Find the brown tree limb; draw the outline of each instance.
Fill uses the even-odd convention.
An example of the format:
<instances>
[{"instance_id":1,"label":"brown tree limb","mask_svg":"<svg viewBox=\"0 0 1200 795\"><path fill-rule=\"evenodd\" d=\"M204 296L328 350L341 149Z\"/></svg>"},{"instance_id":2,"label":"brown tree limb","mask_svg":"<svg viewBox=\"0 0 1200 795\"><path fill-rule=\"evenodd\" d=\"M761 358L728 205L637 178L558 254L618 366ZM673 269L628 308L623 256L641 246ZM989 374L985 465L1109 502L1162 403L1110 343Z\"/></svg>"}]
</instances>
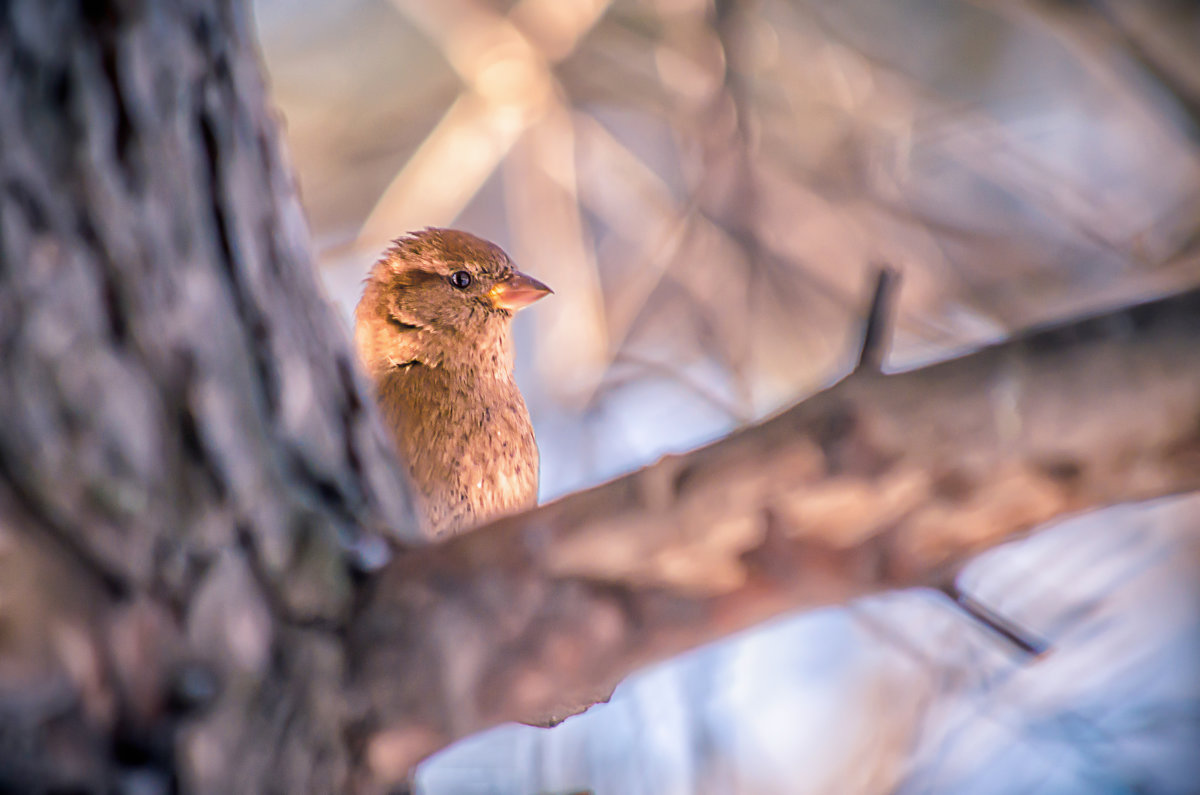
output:
<instances>
[{"instance_id":1,"label":"brown tree limb","mask_svg":"<svg viewBox=\"0 0 1200 795\"><path fill-rule=\"evenodd\" d=\"M830 604L894 587L945 586L969 557L1063 514L1200 488L1200 290L1023 336L945 363L890 376L860 372L769 420L702 448L434 547L402 554L382 576L351 634L362 755L378 773L394 774L451 740L506 720L552 720L579 710L632 670L792 609Z\"/></svg>"},{"instance_id":2,"label":"brown tree limb","mask_svg":"<svg viewBox=\"0 0 1200 795\"><path fill-rule=\"evenodd\" d=\"M854 374L881 373L890 346L891 322L897 300L901 278L899 272L887 266L880 266L876 274L873 294L863 325L863 337ZM942 592L968 616L1000 637L1025 654L1033 656L1043 653L1049 648L1047 644L993 611L960 589L954 580L941 585Z\"/></svg>"}]
</instances>

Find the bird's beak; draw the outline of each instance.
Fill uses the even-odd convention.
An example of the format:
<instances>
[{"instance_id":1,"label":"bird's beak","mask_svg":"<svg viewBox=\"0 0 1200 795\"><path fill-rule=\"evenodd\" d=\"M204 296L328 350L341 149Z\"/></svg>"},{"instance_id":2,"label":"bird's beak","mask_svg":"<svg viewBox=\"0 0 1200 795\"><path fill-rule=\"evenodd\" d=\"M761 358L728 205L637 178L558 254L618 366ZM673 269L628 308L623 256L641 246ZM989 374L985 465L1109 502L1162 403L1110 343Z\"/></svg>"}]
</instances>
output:
<instances>
[{"instance_id":1,"label":"bird's beak","mask_svg":"<svg viewBox=\"0 0 1200 795\"><path fill-rule=\"evenodd\" d=\"M553 292L550 288L541 282L515 269L507 278L496 283L488 292L488 296L495 307L513 311L518 310Z\"/></svg>"}]
</instances>

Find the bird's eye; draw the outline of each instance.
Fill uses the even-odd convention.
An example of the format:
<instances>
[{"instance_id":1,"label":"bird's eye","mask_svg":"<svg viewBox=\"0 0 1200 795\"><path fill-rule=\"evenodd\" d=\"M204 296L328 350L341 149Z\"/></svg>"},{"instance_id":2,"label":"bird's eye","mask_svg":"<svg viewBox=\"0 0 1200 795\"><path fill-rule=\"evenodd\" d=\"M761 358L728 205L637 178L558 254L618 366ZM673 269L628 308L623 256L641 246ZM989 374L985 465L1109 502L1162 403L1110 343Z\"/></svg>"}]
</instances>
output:
<instances>
[{"instance_id":1,"label":"bird's eye","mask_svg":"<svg viewBox=\"0 0 1200 795\"><path fill-rule=\"evenodd\" d=\"M452 285L459 289L464 289L470 286L472 282L472 277L470 273L464 270L460 270L451 274L449 278Z\"/></svg>"}]
</instances>

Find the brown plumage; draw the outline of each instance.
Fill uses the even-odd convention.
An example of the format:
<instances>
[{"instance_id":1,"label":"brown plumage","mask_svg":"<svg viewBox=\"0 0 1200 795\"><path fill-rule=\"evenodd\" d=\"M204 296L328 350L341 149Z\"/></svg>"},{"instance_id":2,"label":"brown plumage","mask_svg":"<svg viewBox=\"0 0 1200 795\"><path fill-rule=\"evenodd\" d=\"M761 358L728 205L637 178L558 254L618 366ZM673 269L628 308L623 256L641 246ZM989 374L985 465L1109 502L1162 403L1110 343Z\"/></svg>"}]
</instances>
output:
<instances>
[{"instance_id":1,"label":"brown plumage","mask_svg":"<svg viewBox=\"0 0 1200 795\"><path fill-rule=\"evenodd\" d=\"M416 488L427 532L438 536L461 531L494 516L536 505L539 459L529 415L513 377L511 322L514 312L551 292L545 285L519 272L501 248L462 231L428 229L399 239L373 267L355 313L355 337L359 355L375 384L377 399Z\"/></svg>"}]
</instances>

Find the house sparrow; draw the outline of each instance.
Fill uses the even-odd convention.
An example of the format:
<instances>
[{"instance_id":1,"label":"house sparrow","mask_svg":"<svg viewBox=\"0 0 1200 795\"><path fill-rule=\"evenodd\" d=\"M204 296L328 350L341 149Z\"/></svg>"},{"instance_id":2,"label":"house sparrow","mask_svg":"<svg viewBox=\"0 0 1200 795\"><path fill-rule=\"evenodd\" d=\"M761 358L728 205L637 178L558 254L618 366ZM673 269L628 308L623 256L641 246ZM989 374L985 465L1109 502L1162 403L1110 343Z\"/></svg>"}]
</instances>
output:
<instances>
[{"instance_id":1,"label":"house sparrow","mask_svg":"<svg viewBox=\"0 0 1200 795\"><path fill-rule=\"evenodd\" d=\"M431 228L397 239L372 268L355 313L355 339L358 353L374 383L378 404L408 467L427 533L436 537L460 532L495 516L535 506L538 487L539 455L527 409L513 377L511 323L514 312L553 292L546 285L518 271L501 248L463 231Z\"/></svg>"}]
</instances>

